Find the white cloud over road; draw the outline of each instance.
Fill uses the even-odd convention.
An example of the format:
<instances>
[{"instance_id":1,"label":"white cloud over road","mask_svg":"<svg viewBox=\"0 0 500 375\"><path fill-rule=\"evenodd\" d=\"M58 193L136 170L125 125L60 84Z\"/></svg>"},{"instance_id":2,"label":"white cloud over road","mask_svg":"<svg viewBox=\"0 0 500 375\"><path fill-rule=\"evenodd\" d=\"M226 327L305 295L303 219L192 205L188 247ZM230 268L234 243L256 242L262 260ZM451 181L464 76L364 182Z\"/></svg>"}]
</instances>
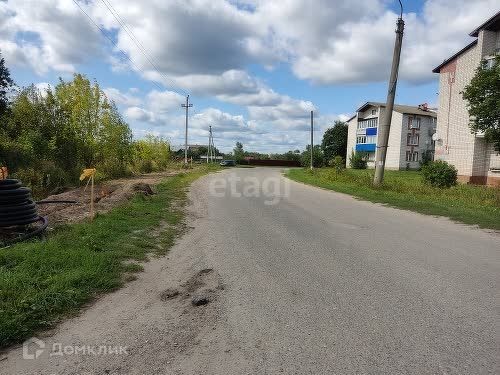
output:
<instances>
[{"instance_id":1,"label":"white cloud over road","mask_svg":"<svg viewBox=\"0 0 500 375\"><path fill-rule=\"evenodd\" d=\"M246 119L240 114L231 114L210 108L193 120L193 126L215 120L225 124L224 129L238 132L246 126L245 137L253 132L259 140L265 142L277 139L287 145L293 136L273 138L267 133L270 129L296 131L307 126L305 120L314 103L277 92L266 83L248 73L248 67L254 63L270 69L285 65L297 78L321 85L386 81L394 40L394 31L397 15L387 0L364 0L361 7L350 0L241 0L237 1L211 0L173 0L165 1L145 0L79 1L80 5L135 63L130 68L146 79L158 81L170 88L174 86L198 96L214 98L244 108ZM49 72L61 74L75 71L80 65L96 59L112 64L117 75L127 67L118 53L70 0L13 0L5 2L0 1L0 49L9 64L30 68L42 78ZM461 48L469 39L467 34L500 7L500 0L426 0L420 12L404 14L406 25L400 79L412 82L425 82L433 78L432 68ZM107 95L123 108L127 119L151 124L167 122L184 98L175 92L154 90L142 95L130 91L122 92L111 87L106 89ZM127 26L120 25L105 5L105 1L118 13ZM139 48L131 39L129 33L141 43ZM151 67L151 58L161 74ZM148 51L147 58L140 49Z\"/></svg>"}]
</instances>

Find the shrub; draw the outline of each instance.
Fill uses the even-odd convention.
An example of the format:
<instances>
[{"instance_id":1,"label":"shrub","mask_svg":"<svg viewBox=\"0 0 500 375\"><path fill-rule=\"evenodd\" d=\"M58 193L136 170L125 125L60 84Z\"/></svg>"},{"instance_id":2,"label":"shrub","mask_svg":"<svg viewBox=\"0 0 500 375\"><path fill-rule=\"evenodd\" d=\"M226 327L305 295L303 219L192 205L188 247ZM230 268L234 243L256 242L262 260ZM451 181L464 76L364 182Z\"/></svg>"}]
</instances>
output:
<instances>
[{"instance_id":1,"label":"shrub","mask_svg":"<svg viewBox=\"0 0 500 375\"><path fill-rule=\"evenodd\" d=\"M427 165L433 161L432 155L432 151L428 150L426 150L426 151L422 153L422 159L420 163L422 167L426 165Z\"/></svg>"},{"instance_id":2,"label":"shrub","mask_svg":"<svg viewBox=\"0 0 500 375\"><path fill-rule=\"evenodd\" d=\"M356 169L366 169L367 167L367 160L366 154L352 151L350 158L350 164L351 168Z\"/></svg>"},{"instance_id":3,"label":"shrub","mask_svg":"<svg viewBox=\"0 0 500 375\"><path fill-rule=\"evenodd\" d=\"M324 159L323 153L320 146L316 144L313 148L313 167L318 168L323 167ZM311 154L310 149L310 145L308 145L305 150L301 155L301 165L304 167L309 167L310 165L310 158Z\"/></svg>"},{"instance_id":4,"label":"shrub","mask_svg":"<svg viewBox=\"0 0 500 375\"><path fill-rule=\"evenodd\" d=\"M150 135L147 135L145 139L134 141L132 147L133 151L132 162L132 167L135 172L143 173L147 173L164 170L168 166L170 159L170 148L169 143L161 138Z\"/></svg>"},{"instance_id":5,"label":"shrub","mask_svg":"<svg viewBox=\"0 0 500 375\"><path fill-rule=\"evenodd\" d=\"M457 169L453 166L442 160L437 160L426 165L422 167L422 175L424 182L431 185L435 187L444 188L448 188L457 184Z\"/></svg>"},{"instance_id":6,"label":"shrub","mask_svg":"<svg viewBox=\"0 0 500 375\"><path fill-rule=\"evenodd\" d=\"M341 156L337 155L331 160L329 164L333 167L336 173L341 173L345 168L345 161Z\"/></svg>"}]
</instances>

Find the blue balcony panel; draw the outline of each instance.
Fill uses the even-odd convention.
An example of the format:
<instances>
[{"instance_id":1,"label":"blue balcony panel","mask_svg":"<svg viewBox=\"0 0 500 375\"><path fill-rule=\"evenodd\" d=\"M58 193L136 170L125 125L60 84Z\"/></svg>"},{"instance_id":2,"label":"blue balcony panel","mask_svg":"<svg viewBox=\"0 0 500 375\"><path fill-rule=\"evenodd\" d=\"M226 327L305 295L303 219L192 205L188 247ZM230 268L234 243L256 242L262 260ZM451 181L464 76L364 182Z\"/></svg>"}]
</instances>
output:
<instances>
[{"instance_id":1,"label":"blue balcony panel","mask_svg":"<svg viewBox=\"0 0 500 375\"><path fill-rule=\"evenodd\" d=\"M376 144L375 143L372 143L368 144L356 144L356 151L365 152L375 152L376 148Z\"/></svg>"},{"instance_id":2,"label":"blue balcony panel","mask_svg":"<svg viewBox=\"0 0 500 375\"><path fill-rule=\"evenodd\" d=\"M366 130L366 134L367 136L372 135L377 135L377 128L367 128Z\"/></svg>"}]
</instances>

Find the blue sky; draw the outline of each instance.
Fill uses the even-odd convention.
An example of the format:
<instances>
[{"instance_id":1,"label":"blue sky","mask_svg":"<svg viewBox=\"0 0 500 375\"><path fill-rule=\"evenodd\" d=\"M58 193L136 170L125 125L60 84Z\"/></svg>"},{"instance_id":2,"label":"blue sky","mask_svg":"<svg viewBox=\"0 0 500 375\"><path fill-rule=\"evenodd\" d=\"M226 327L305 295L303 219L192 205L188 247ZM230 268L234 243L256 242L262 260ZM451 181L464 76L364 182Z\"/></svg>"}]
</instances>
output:
<instances>
[{"instance_id":1,"label":"blue sky","mask_svg":"<svg viewBox=\"0 0 500 375\"><path fill-rule=\"evenodd\" d=\"M15 81L21 86L33 83L43 87L56 84L59 77L68 80L77 71L97 80L108 96L115 101L137 137L152 133L170 139L173 145L183 143L182 95L176 93L190 92L194 108L191 115L190 143L205 143L208 126L213 125L218 148L228 151L240 140L248 150L275 152L304 147L308 140L307 130L309 111L315 109L318 141L324 130L336 120L351 115L364 101L384 101L394 38L395 21L400 8L398 1L366 0L354 7L351 0L316 0L313 7L308 0L263 1L259 0L225 1L221 0L157 1L107 0L80 1L80 6L112 38L135 64L131 66L71 0L0 1L0 49ZM405 0L404 4L405 34L397 99L397 103L417 105L426 102L434 106L438 101L437 76L431 73L432 68L470 41L469 32L500 9L500 0ZM152 67L115 16L119 18L144 48L156 67Z\"/></svg>"}]
</instances>

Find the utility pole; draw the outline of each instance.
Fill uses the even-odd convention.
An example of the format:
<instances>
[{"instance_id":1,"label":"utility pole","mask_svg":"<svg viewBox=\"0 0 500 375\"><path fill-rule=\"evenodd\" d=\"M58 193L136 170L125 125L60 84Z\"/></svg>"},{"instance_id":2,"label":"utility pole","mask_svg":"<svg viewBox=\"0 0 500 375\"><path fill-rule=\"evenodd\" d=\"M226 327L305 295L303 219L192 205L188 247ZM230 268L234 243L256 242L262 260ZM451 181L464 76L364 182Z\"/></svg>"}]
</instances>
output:
<instances>
[{"instance_id":1,"label":"utility pole","mask_svg":"<svg viewBox=\"0 0 500 375\"><path fill-rule=\"evenodd\" d=\"M215 159L215 147L213 139L213 134L211 129L210 128L211 140L211 157L212 163Z\"/></svg>"},{"instance_id":2,"label":"utility pole","mask_svg":"<svg viewBox=\"0 0 500 375\"><path fill-rule=\"evenodd\" d=\"M212 137L212 133L211 126L209 126L209 137L208 141L207 156L207 163L209 163L209 158L211 155L211 149Z\"/></svg>"},{"instance_id":3,"label":"utility pole","mask_svg":"<svg viewBox=\"0 0 500 375\"><path fill-rule=\"evenodd\" d=\"M186 114L185 121L185 142L184 159L184 163L187 167L188 163L187 153L188 143L188 109L194 105L189 103L189 95L187 95L186 98L186 102L185 104L181 104L181 107L185 107Z\"/></svg>"},{"instance_id":4,"label":"utility pole","mask_svg":"<svg viewBox=\"0 0 500 375\"><path fill-rule=\"evenodd\" d=\"M394 49L392 65L390 78L388 88L387 100L385 110L383 114L380 118L380 123L378 129L378 138L376 154L375 169L375 173L373 182L374 186L379 186L382 184L384 176L385 164L393 110L397 84L399 66L404 29L404 22L402 18L403 12L403 8L400 0L401 14L397 21L396 37Z\"/></svg>"},{"instance_id":5,"label":"utility pole","mask_svg":"<svg viewBox=\"0 0 500 375\"><path fill-rule=\"evenodd\" d=\"M313 112L312 109L310 113L311 130L310 139L311 137L310 150L310 169L313 170Z\"/></svg>"}]
</instances>

